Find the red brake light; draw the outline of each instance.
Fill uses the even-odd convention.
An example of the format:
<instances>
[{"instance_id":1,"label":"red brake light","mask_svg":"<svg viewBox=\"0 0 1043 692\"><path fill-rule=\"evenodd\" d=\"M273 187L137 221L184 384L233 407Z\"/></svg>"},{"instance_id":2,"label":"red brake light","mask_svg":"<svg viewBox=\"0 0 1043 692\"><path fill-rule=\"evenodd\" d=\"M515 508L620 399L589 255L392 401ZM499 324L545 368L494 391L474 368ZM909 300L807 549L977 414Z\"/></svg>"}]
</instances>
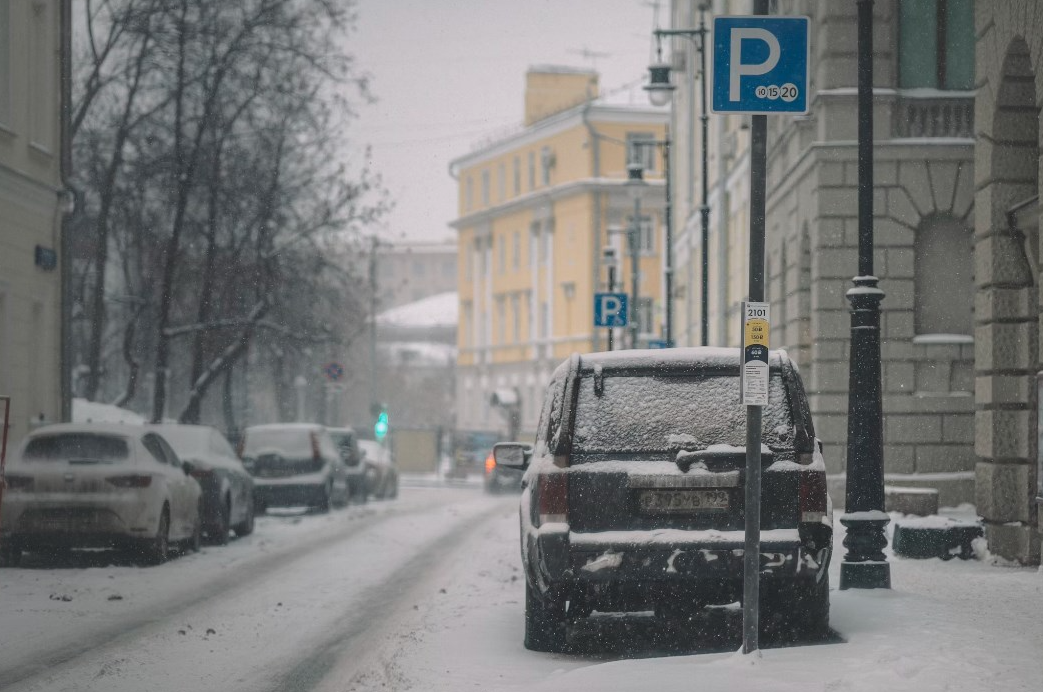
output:
<instances>
[{"instance_id":1,"label":"red brake light","mask_svg":"<svg viewBox=\"0 0 1043 692\"><path fill-rule=\"evenodd\" d=\"M152 477L149 475L142 475L135 474L131 475L126 475L107 477L106 480L110 484L120 488L143 488L148 487L151 483Z\"/></svg>"},{"instance_id":2,"label":"red brake light","mask_svg":"<svg viewBox=\"0 0 1043 692\"><path fill-rule=\"evenodd\" d=\"M321 459L321 453L317 434L314 431L310 433L310 438L312 450L313 458L316 461Z\"/></svg>"},{"instance_id":3,"label":"red brake light","mask_svg":"<svg viewBox=\"0 0 1043 692\"><path fill-rule=\"evenodd\" d=\"M31 476L9 475L5 477L6 484L6 488L13 490L28 490L32 488L34 480Z\"/></svg>"},{"instance_id":4,"label":"red brake light","mask_svg":"<svg viewBox=\"0 0 1043 692\"><path fill-rule=\"evenodd\" d=\"M824 518L827 508L827 487L825 471L801 471L799 485L799 510L801 522L819 522Z\"/></svg>"},{"instance_id":5,"label":"red brake light","mask_svg":"<svg viewBox=\"0 0 1043 692\"><path fill-rule=\"evenodd\" d=\"M215 472L211 469L205 468L201 468L193 466L190 475L195 478L204 478L212 476Z\"/></svg>"},{"instance_id":6,"label":"red brake light","mask_svg":"<svg viewBox=\"0 0 1043 692\"><path fill-rule=\"evenodd\" d=\"M568 523L568 473L555 472L557 473L542 473L538 475L538 512L540 525L551 523Z\"/></svg>"},{"instance_id":7,"label":"red brake light","mask_svg":"<svg viewBox=\"0 0 1043 692\"><path fill-rule=\"evenodd\" d=\"M485 471L487 474L492 472L496 465L494 456L491 452L485 460Z\"/></svg>"}]
</instances>

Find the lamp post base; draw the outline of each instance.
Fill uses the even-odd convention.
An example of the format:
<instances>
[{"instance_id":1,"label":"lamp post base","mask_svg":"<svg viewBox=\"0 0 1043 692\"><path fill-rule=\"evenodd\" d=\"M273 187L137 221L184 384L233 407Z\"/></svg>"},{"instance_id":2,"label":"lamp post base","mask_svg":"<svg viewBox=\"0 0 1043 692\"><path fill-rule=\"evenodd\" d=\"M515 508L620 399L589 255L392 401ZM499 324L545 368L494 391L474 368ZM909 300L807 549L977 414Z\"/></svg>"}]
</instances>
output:
<instances>
[{"instance_id":1,"label":"lamp post base","mask_svg":"<svg viewBox=\"0 0 1043 692\"><path fill-rule=\"evenodd\" d=\"M890 564L886 562L842 562L840 576L840 590L852 588L867 589L880 588L891 589L890 574Z\"/></svg>"}]
</instances>

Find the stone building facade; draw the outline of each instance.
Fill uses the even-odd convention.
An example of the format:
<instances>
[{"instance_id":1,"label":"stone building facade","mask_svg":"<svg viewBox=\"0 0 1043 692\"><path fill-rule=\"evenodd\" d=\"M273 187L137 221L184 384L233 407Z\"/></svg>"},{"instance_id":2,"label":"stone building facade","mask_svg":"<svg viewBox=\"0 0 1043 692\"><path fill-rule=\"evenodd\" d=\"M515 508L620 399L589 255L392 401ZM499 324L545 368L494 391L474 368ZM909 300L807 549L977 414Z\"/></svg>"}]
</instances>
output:
<instances>
[{"instance_id":1,"label":"stone building facade","mask_svg":"<svg viewBox=\"0 0 1043 692\"><path fill-rule=\"evenodd\" d=\"M61 357L62 330L60 265L62 205L62 77L60 55L63 49L62 16L68 16L69 3L0 0L0 393L12 396L10 450L33 425L62 420Z\"/></svg>"},{"instance_id":2,"label":"stone building facade","mask_svg":"<svg viewBox=\"0 0 1043 692\"><path fill-rule=\"evenodd\" d=\"M1039 150L1043 147L1043 5L1033 0L976 3L975 199L974 228L975 256L975 397L976 505L985 522L990 551L1029 564L1040 560L1040 537L1043 521L1037 496L1041 496L1039 454L1039 376L1043 355L1040 350L1039 201L1043 171Z\"/></svg>"},{"instance_id":3,"label":"stone building facade","mask_svg":"<svg viewBox=\"0 0 1043 692\"><path fill-rule=\"evenodd\" d=\"M885 480L888 485L937 488L942 506L974 501L975 358L973 248L975 193L973 121L974 18L970 2L949 1L941 30L920 11L939 4L880 0L874 4L875 180L875 271L883 291L882 334ZM810 114L768 117L767 296L772 305L772 346L787 348L799 366L808 387L818 435L823 440L834 499L842 503L845 482L850 329L849 304L845 295L857 270L857 176L856 3L782 0L771 4L774 13L811 17ZM747 290L749 178L749 130L744 117L710 114L708 151L710 224L709 263L710 345L738 345L738 308ZM678 38L671 44L675 86L672 130L675 134L674 182L679 338L682 344L699 344L700 273L704 250L700 245L700 156L698 52L692 43ZM699 0L675 0L671 9L674 29L698 26ZM716 14L749 14L751 2L719 0L710 4L707 22Z\"/></svg>"}]
</instances>

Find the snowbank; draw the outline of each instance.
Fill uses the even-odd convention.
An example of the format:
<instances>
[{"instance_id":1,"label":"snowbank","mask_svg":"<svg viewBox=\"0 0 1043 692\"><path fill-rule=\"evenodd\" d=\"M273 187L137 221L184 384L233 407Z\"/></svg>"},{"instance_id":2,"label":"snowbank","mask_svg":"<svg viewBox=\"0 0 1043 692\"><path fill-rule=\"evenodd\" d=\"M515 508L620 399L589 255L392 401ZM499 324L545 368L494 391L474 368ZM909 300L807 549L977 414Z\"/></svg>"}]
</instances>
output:
<instances>
[{"instance_id":1,"label":"snowbank","mask_svg":"<svg viewBox=\"0 0 1043 692\"><path fill-rule=\"evenodd\" d=\"M458 324L459 306L459 298L455 291L438 294L382 312L377 317L377 323L383 326L408 327L454 327Z\"/></svg>"},{"instance_id":2,"label":"snowbank","mask_svg":"<svg viewBox=\"0 0 1043 692\"><path fill-rule=\"evenodd\" d=\"M112 405L91 401L81 398L73 398L72 403L72 423L118 423L143 425L147 422L144 417L134 412Z\"/></svg>"}]
</instances>

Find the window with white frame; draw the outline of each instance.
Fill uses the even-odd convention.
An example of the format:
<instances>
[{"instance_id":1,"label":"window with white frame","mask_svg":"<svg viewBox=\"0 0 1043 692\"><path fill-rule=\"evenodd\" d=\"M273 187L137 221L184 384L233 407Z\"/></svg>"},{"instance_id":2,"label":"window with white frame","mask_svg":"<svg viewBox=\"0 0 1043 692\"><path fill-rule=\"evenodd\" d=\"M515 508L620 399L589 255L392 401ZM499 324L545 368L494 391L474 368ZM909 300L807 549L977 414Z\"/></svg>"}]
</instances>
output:
<instances>
[{"instance_id":1,"label":"window with white frame","mask_svg":"<svg viewBox=\"0 0 1043 692\"><path fill-rule=\"evenodd\" d=\"M506 236L504 235L499 237L496 242L498 255L498 267L501 274L506 270Z\"/></svg>"},{"instance_id":2,"label":"window with white frame","mask_svg":"<svg viewBox=\"0 0 1043 692\"><path fill-rule=\"evenodd\" d=\"M512 265L513 269L520 269L521 253L521 235L520 231L514 231L512 241L513 245L512 250Z\"/></svg>"},{"instance_id":3,"label":"window with white frame","mask_svg":"<svg viewBox=\"0 0 1043 692\"><path fill-rule=\"evenodd\" d=\"M488 170L483 170L481 174L481 202L483 206L488 206L490 203L490 174Z\"/></svg>"},{"instance_id":4,"label":"window with white frame","mask_svg":"<svg viewBox=\"0 0 1043 692\"><path fill-rule=\"evenodd\" d=\"M536 187L536 168L535 151L528 151L528 187L530 191L534 190Z\"/></svg>"},{"instance_id":5,"label":"window with white frame","mask_svg":"<svg viewBox=\"0 0 1043 692\"><path fill-rule=\"evenodd\" d=\"M511 303L513 330L513 343L521 343L521 320L520 295L516 293L511 296Z\"/></svg>"},{"instance_id":6,"label":"window with white frame","mask_svg":"<svg viewBox=\"0 0 1043 692\"><path fill-rule=\"evenodd\" d=\"M627 162L628 167L636 163L640 165L646 173L655 171L656 149L656 141L654 133L640 132L630 132L626 134Z\"/></svg>"},{"instance_id":7,"label":"window with white frame","mask_svg":"<svg viewBox=\"0 0 1043 692\"><path fill-rule=\"evenodd\" d=\"M513 159L513 192L514 196L519 196L521 193L521 160L519 156L515 156Z\"/></svg>"},{"instance_id":8,"label":"window with white frame","mask_svg":"<svg viewBox=\"0 0 1043 692\"><path fill-rule=\"evenodd\" d=\"M465 183L465 210L470 212L473 208L473 177L467 176Z\"/></svg>"},{"instance_id":9,"label":"window with white frame","mask_svg":"<svg viewBox=\"0 0 1043 692\"><path fill-rule=\"evenodd\" d=\"M506 197L506 168L505 163L501 162L498 167L498 178L497 182L498 188L498 201L504 201Z\"/></svg>"},{"instance_id":10,"label":"window with white frame","mask_svg":"<svg viewBox=\"0 0 1043 692\"><path fill-rule=\"evenodd\" d=\"M551 183L551 170L554 166L555 162L554 152L547 146L541 148L540 154L541 176L541 184L548 187Z\"/></svg>"},{"instance_id":11,"label":"window with white frame","mask_svg":"<svg viewBox=\"0 0 1043 692\"><path fill-rule=\"evenodd\" d=\"M497 323L496 327L497 335L497 343L502 344L506 342L506 329L505 300L504 296L497 296L495 300L496 304L496 317Z\"/></svg>"},{"instance_id":12,"label":"window with white frame","mask_svg":"<svg viewBox=\"0 0 1043 692\"><path fill-rule=\"evenodd\" d=\"M651 254L655 252L656 246L656 229L654 217L642 215L639 221L638 248L640 253L645 254Z\"/></svg>"}]
</instances>

